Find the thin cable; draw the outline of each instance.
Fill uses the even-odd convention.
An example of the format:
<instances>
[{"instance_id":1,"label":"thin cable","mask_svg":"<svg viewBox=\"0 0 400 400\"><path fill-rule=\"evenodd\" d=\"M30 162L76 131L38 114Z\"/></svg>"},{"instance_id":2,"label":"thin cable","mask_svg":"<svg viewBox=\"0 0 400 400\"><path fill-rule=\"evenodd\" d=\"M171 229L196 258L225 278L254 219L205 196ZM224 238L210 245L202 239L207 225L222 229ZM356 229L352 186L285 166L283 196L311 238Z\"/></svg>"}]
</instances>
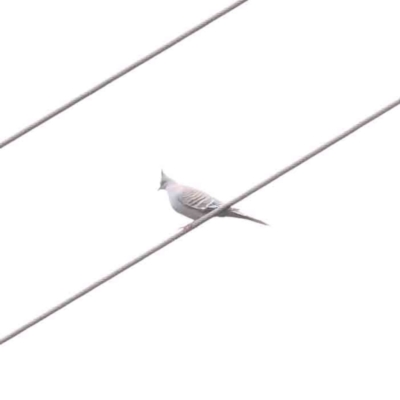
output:
<instances>
[{"instance_id":1,"label":"thin cable","mask_svg":"<svg viewBox=\"0 0 400 400\"><path fill-rule=\"evenodd\" d=\"M0 340L1 345L17 336L26 330L32 327L82 297L86 295L98 287L122 273L173 242L217 215L227 208L241 201L284 175L317 155L379 117L386 113L400 104L400 98L392 103L355 125L351 128L327 142L271 176L232 200L224 204L219 208L194 221L188 230L181 231L162 242L131 261L92 284L24 325L7 335Z\"/></svg>"},{"instance_id":2,"label":"thin cable","mask_svg":"<svg viewBox=\"0 0 400 400\"><path fill-rule=\"evenodd\" d=\"M1 142L0 143L0 150L28 133L43 124L85 99L89 97L98 91L145 63L159 55L167 50L205 27L216 20L227 14L249 0L240 0L227 7L176 38L122 70L85 92L81 94L62 106L56 109L30 125Z\"/></svg>"}]
</instances>

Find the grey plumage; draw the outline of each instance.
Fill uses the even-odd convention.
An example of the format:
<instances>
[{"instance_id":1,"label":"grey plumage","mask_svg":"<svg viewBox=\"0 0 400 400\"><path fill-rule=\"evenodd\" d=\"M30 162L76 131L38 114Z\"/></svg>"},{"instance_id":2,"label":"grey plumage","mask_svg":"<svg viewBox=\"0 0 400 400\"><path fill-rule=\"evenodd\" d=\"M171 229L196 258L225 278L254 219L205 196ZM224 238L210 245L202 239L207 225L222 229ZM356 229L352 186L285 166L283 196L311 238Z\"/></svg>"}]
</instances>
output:
<instances>
[{"instance_id":1,"label":"grey plumage","mask_svg":"<svg viewBox=\"0 0 400 400\"><path fill-rule=\"evenodd\" d=\"M189 218L194 220L199 218L221 206L223 203L207 194L199 190L179 184L170 178L162 171L159 190L165 190L167 191L172 208L177 212ZM231 217L249 220L264 225L269 225L264 222L241 213L238 209L231 207L219 214L220 217Z\"/></svg>"}]
</instances>

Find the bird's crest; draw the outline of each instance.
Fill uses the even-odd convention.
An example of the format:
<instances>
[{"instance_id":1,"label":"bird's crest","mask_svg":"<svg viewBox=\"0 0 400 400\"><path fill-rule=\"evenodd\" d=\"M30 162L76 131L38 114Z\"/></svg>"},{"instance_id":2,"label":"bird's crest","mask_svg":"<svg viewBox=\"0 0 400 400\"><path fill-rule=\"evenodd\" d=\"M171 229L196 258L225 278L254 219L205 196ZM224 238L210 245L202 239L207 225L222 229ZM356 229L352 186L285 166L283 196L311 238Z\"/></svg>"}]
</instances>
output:
<instances>
[{"instance_id":1,"label":"bird's crest","mask_svg":"<svg viewBox=\"0 0 400 400\"><path fill-rule=\"evenodd\" d=\"M165 174L163 170L161 172L161 177L160 188L158 189L165 189L168 184L168 183L175 182Z\"/></svg>"}]
</instances>

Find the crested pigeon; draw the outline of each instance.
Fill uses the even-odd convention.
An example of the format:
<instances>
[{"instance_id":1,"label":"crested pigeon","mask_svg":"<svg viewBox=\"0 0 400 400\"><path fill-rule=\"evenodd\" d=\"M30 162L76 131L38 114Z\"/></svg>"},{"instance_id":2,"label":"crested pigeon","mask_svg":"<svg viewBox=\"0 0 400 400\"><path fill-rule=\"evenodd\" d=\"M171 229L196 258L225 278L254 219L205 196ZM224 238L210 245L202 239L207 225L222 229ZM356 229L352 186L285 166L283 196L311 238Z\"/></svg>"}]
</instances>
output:
<instances>
[{"instance_id":1,"label":"crested pigeon","mask_svg":"<svg viewBox=\"0 0 400 400\"><path fill-rule=\"evenodd\" d=\"M199 218L221 206L222 202L199 190L186 186L180 184L170 178L162 171L161 174L161 182L158 190L166 190L172 207L175 211L193 220L199 219ZM267 223L241 213L238 209L230 207L217 216L222 217L231 217L249 220L264 225L268 225Z\"/></svg>"}]
</instances>

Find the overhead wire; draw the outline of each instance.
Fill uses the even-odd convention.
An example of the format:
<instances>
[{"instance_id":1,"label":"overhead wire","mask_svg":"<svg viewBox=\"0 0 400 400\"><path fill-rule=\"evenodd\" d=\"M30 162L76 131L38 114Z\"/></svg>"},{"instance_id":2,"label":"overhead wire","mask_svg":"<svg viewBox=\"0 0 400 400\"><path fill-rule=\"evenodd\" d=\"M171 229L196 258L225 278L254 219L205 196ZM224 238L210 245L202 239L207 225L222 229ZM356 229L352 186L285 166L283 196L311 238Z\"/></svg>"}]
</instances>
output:
<instances>
[{"instance_id":1,"label":"overhead wire","mask_svg":"<svg viewBox=\"0 0 400 400\"><path fill-rule=\"evenodd\" d=\"M249 0L239 0L218 12L189 30L170 41L127 67L106 79L90 89L79 95L63 105L44 116L11 136L0 142L0 149L4 148L38 127L77 104L89 97L110 84L142 65L169 49L213 22L229 13Z\"/></svg>"},{"instance_id":2,"label":"overhead wire","mask_svg":"<svg viewBox=\"0 0 400 400\"><path fill-rule=\"evenodd\" d=\"M396 107L400 105L400 98L366 118L349 129L338 135L277 172L233 199L224 204L217 209L196 220L189 225L188 229L180 231L148 250L129 262L93 283L77 293L13 331L7 335L0 339L0 345L4 344L57 312L61 310L85 295L124 272L175 241L219 214L223 211L255 193L266 186L319 154L344 139L358 130L386 113Z\"/></svg>"}]
</instances>

